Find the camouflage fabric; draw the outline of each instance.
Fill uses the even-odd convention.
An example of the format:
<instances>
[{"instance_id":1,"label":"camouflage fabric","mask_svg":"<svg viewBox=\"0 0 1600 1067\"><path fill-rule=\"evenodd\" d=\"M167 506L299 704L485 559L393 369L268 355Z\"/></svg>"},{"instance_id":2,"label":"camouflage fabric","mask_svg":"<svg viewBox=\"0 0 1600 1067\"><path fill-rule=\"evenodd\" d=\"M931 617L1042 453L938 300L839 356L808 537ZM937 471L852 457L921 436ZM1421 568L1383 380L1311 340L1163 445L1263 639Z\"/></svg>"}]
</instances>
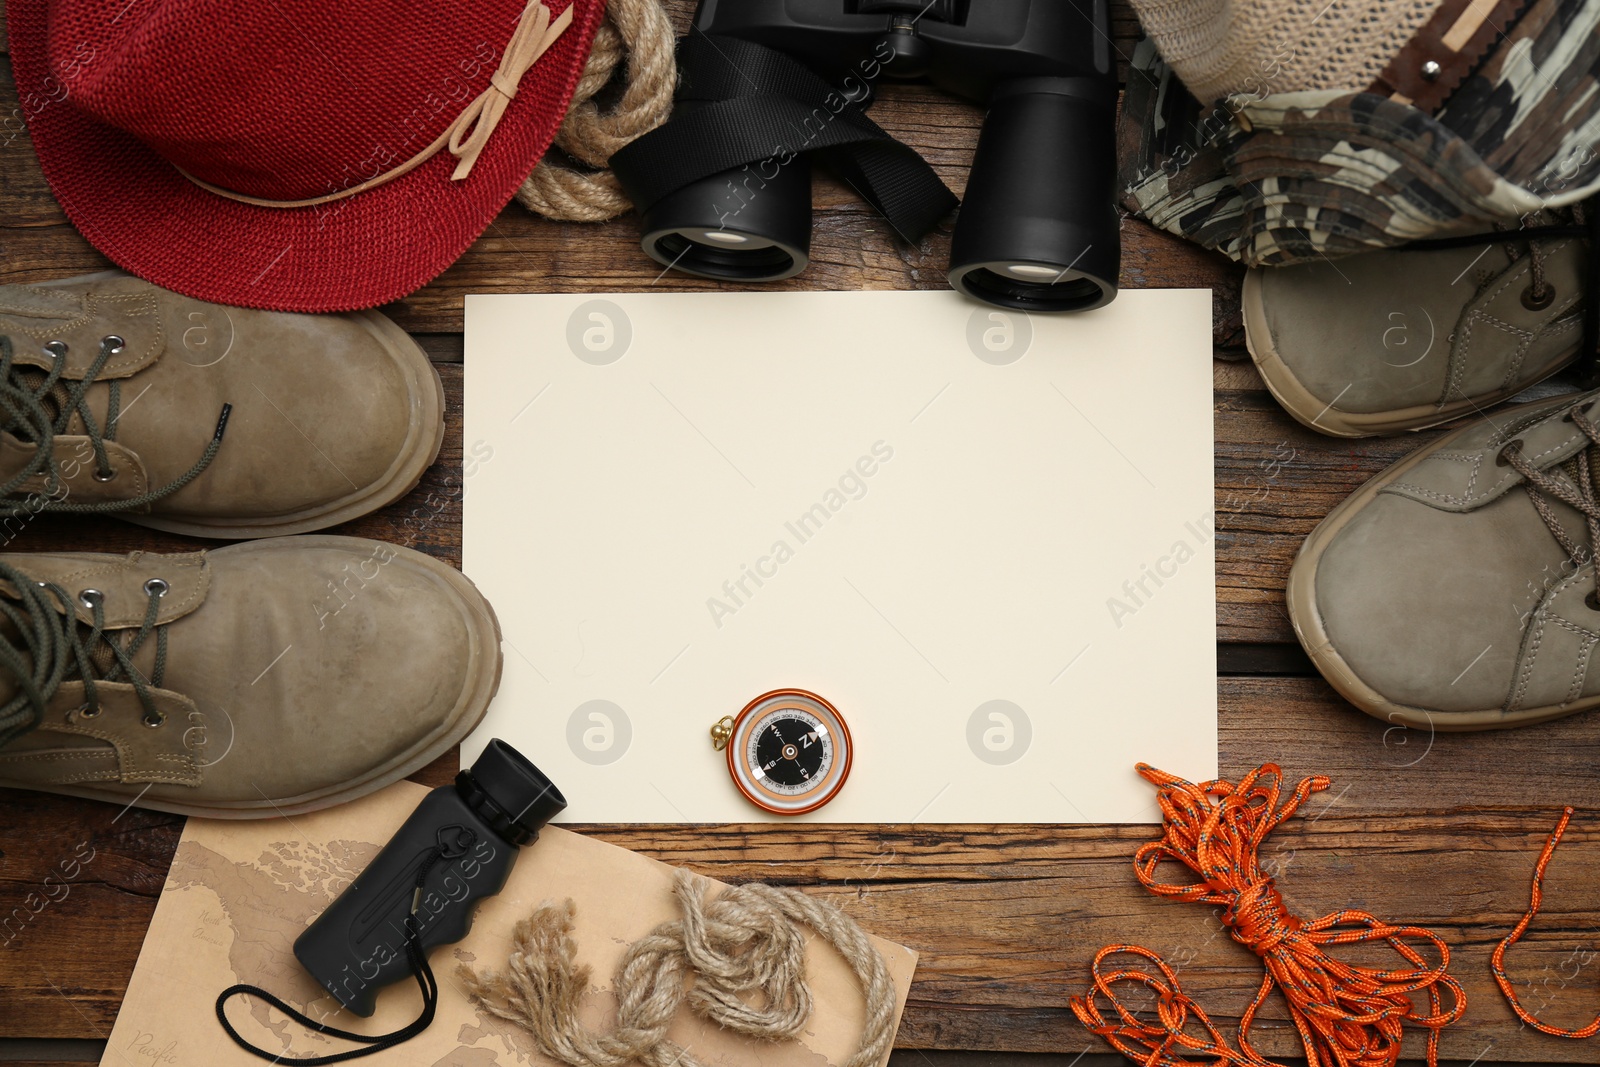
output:
<instances>
[{"instance_id":1,"label":"camouflage fabric","mask_svg":"<svg viewBox=\"0 0 1600 1067\"><path fill-rule=\"evenodd\" d=\"M1232 96L1203 109L1165 65L1150 42L1141 42L1132 58L1119 128L1120 185L1125 206L1153 224L1253 266L1281 264L1384 247L1433 236L1480 231L1538 210L1576 203L1600 191L1600 0L1537 0L1435 116L1375 93L1334 91Z\"/></svg>"}]
</instances>

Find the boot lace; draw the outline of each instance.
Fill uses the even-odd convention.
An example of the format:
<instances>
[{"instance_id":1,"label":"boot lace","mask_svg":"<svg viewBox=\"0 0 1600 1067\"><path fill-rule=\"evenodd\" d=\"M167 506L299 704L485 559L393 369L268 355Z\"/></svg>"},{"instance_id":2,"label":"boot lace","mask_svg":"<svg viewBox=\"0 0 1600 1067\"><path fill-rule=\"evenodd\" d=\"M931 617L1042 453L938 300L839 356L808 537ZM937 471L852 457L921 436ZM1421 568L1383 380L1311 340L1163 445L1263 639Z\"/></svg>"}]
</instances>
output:
<instances>
[{"instance_id":1,"label":"boot lace","mask_svg":"<svg viewBox=\"0 0 1600 1067\"><path fill-rule=\"evenodd\" d=\"M62 380L69 347L62 341L50 341L43 350L53 358L50 370L16 364L11 339L0 335L0 428L36 446L34 454L19 472L0 484L0 516L14 516L48 511L70 513L103 513L140 508L180 490L208 467L218 452L231 411L231 404L223 404L213 437L193 466L173 480L129 499L90 503L70 503L62 484L61 461L54 453L55 436L67 433L74 414L81 420L93 457L95 479L108 482L117 476L105 444L115 440L121 408L121 380L108 380L108 401L103 425L95 418L87 401L87 393L111 356L123 350L124 339L113 334L102 339L97 356L79 380ZM44 476L45 486L41 492L18 497L22 486L35 476Z\"/></svg>"},{"instance_id":2,"label":"boot lace","mask_svg":"<svg viewBox=\"0 0 1600 1067\"><path fill-rule=\"evenodd\" d=\"M1556 288L1545 279L1545 241L1535 236L1519 236L1514 227L1504 223L1496 223L1495 231L1509 235L1510 239L1502 243L1509 262L1515 264L1523 258L1525 245L1529 261L1530 283L1522 295L1522 303L1531 310L1542 310L1553 302ZM1546 226L1565 226L1581 224L1582 219L1578 217L1575 208L1562 211L1537 213L1529 219L1542 225L1529 228L1541 230Z\"/></svg>"},{"instance_id":3,"label":"boot lace","mask_svg":"<svg viewBox=\"0 0 1600 1067\"><path fill-rule=\"evenodd\" d=\"M1582 333L1578 361L1579 378L1584 389L1600 385L1600 198L1592 198L1584 203L1550 212L1535 212L1526 217L1519 228L1510 228L1502 224L1484 233L1415 241L1396 247L1400 250L1434 250L1503 243L1512 263L1519 261L1525 246L1529 257L1530 283L1522 295L1522 301L1529 310L1544 310L1554 301L1555 290L1545 277L1545 242L1561 239L1579 238L1587 242L1586 278L1584 283Z\"/></svg>"},{"instance_id":4,"label":"boot lace","mask_svg":"<svg viewBox=\"0 0 1600 1067\"><path fill-rule=\"evenodd\" d=\"M1596 461L1596 448L1600 446L1600 424L1583 414L1582 404L1593 397L1586 397L1563 415L1563 421L1571 422L1592 442L1569 459L1543 471L1527 459L1520 439L1514 439L1501 448L1496 460L1497 465L1511 467L1524 478L1523 487L1540 517L1575 567L1591 562L1594 550L1575 541L1560 521L1551 503L1552 499L1565 503L1583 515L1592 545L1600 545L1600 490L1596 481L1600 468ZM1600 610L1600 584L1586 596L1586 603L1591 609ZM1553 470L1560 470L1566 477L1556 477Z\"/></svg>"},{"instance_id":5,"label":"boot lace","mask_svg":"<svg viewBox=\"0 0 1600 1067\"><path fill-rule=\"evenodd\" d=\"M162 688L167 656L167 625L157 625L160 601L170 587L158 577L143 584L148 601L144 618L138 630L125 635L105 629L104 595L93 589L81 590L76 598L57 583L34 581L7 564L0 563L0 576L16 590L16 598L0 597L0 613L10 625L0 630L0 671L14 678L19 691L0 707L0 747L37 726L49 703L65 680L82 680L85 702L77 709L80 718L93 718L101 713L101 683L131 683L144 711L142 722L153 729L164 724L166 716L157 708L152 690ZM153 634L155 641L155 659L148 678L132 662ZM79 623L74 606L75 601L90 609L92 622Z\"/></svg>"}]
</instances>

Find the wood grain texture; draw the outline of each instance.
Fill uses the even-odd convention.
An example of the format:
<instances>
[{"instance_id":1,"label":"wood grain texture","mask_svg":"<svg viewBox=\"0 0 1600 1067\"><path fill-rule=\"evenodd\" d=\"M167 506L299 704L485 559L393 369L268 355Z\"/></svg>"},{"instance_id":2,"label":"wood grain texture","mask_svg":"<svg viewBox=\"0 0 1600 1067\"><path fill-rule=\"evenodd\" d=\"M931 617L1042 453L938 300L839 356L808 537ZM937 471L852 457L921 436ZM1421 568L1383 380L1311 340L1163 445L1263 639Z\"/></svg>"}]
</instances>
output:
<instances>
[{"instance_id":1,"label":"wood grain texture","mask_svg":"<svg viewBox=\"0 0 1600 1067\"><path fill-rule=\"evenodd\" d=\"M582 831L719 878L801 885L834 899L875 932L913 946L923 955L898 1043L901 1047L974 1048L1036 1052L1099 1049L1066 1012L1065 999L1083 989L1088 958L1103 944L1130 940L1164 953L1205 1008L1223 1020L1240 1011L1259 976L1259 961L1229 940L1207 908L1158 900L1138 887L1128 866L1134 848L1153 834L1152 826L897 826L806 828L734 825L581 827ZM1449 941L1472 1007L1444 1042L1449 1058L1593 1061L1593 1048L1520 1030L1489 981L1488 952L1524 909L1533 861L1562 804L1600 810L1600 736L1580 718L1497 735L1426 735L1388 728L1349 709L1318 679L1224 679L1220 686L1223 773L1234 776L1271 757L1282 761L1290 778L1321 771L1335 782L1265 846L1292 910L1307 917L1348 906L1434 928ZM87 1037L109 1030L182 825L178 818L106 805L17 792L0 796L10 830L0 841L0 906L13 907L84 840L96 854L66 898L47 907L0 953L0 1003L26 1005L26 1011L0 1014L0 1036ZM1514 979L1551 1020L1576 1021L1593 1009L1600 963L1600 823L1580 817L1549 871L1547 912L1510 958ZM1278 1056L1296 1051L1274 1003L1261 1045Z\"/></svg>"},{"instance_id":2,"label":"wood grain texture","mask_svg":"<svg viewBox=\"0 0 1600 1067\"><path fill-rule=\"evenodd\" d=\"M1101 944L1130 939L1162 952L1180 969L1186 989L1227 1024L1258 981L1259 963L1227 938L1206 908L1159 901L1136 886L1128 860L1152 827L850 827L736 826L582 828L585 832L733 882L753 879L804 886L838 901L872 929L924 953L898 1043L906 1048L1059 1052L1100 1051L1066 1011L1065 998L1083 990L1087 960ZM1291 776L1327 772L1335 785L1267 843L1291 909L1308 916L1348 905L1435 928L1448 939L1471 1002L1467 1018L1446 1036L1445 1055L1457 1059L1596 1062L1592 1045L1558 1041L1517 1027L1488 979L1487 954L1524 908L1533 860L1562 803L1600 810L1600 737L1584 717L1506 734L1432 737L1389 727L1354 712L1315 677L1221 679L1221 764L1230 776L1275 757ZM119 1005L183 823L178 817L56 797L0 791L0 1037L103 1038ZM1242 356L1237 267L1131 219L1123 219L1123 286L1213 289L1219 640L1250 645L1262 663L1298 663L1282 602L1283 581L1302 538L1334 505L1367 478L1429 437L1339 443L1302 429L1280 411ZM633 219L597 226L550 223L510 205L460 261L430 286L387 309L438 363L448 396L448 433L441 459L406 500L337 531L398 542L459 565L463 295L469 292L681 291L717 287L660 271L640 253ZM1510 960L1526 999L1554 1022L1581 1023L1592 1012L1600 982L1600 821L1580 817L1549 873L1547 912ZM47 189L20 118L8 61L0 61L0 284L57 278L108 266L69 224ZM817 182L814 265L787 289L942 289L950 223L914 248L898 243L849 190L826 178ZM924 153L952 186L961 190L982 115L922 87L888 87L874 116ZM114 521L43 517L1 547L5 550L176 550L203 544ZM1277 1003L1268 1010L1260 1047L1280 1057L1297 1051ZM1115 45L1125 55L1136 30L1131 12L1120 2L1113 9ZM61 893L60 865L87 846L95 856ZM448 781L456 764L447 757L417 776L429 785ZM667 0L681 25L694 0Z\"/></svg>"}]
</instances>

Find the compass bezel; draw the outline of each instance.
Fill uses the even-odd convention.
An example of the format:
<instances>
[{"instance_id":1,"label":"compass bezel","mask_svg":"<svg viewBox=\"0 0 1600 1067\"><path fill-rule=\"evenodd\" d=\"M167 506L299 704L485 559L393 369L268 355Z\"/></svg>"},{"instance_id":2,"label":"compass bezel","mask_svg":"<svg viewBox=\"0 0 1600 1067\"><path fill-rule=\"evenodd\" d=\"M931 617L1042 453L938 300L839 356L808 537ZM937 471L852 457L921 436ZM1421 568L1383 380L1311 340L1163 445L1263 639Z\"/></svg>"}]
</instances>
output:
<instances>
[{"instance_id":1,"label":"compass bezel","mask_svg":"<svg viewBox=\"0 0 1600 1067\"><path fill-rule=\"evenodd\" d=\"M725 750L729 775L743 796L758 808L771 814L786 816L803 815L821 808L837 796L847 781L853 764L854 747L848 724L832 703L815 693L798 688L783 688L764 693L750 701L735 718ZM801 806L780 806L752 787L746 776L754 777L746 759L750 729L762 718L775 711L784 710L784 706L775 702L786 698L795 701L793 709L827 721L831 736L825 743L832 745L831 764L814 800ZM763 709L760 717L755 714L757 709Z\"/></svg>"}]
</instances>

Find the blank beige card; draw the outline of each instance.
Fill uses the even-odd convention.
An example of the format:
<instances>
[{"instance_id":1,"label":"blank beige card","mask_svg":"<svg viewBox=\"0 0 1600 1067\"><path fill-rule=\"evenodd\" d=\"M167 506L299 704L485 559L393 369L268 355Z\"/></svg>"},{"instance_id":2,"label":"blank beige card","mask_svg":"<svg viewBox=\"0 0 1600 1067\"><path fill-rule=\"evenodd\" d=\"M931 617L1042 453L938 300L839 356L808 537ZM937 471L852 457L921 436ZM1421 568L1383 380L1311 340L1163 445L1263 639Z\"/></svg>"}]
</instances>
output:
<instances>
[{"instance_id":1,"label":"blank beige card","mask_svg":"<svg viewBox=\"0 0 1600 1067\"><path fill-rule=\"evenodd\" d=\"M485 295L466 298L464 570L496 607L504 637L504 681L484 723L462 749L465 765L496 735L524 751L566 792L569 822L740 822L770 819L737 790L707 731L765 691L798 687L828 699L848 724L854 751L848 779L834 801L800 820L849 823L1158 822L1152 791L1133 771L1141 760L1193 779L1215 777L1217 757L1211 300L1208 290L1136 290L1087 315L1032 316L976 304L952 292Z\"/></svg>"}]
</instances>

